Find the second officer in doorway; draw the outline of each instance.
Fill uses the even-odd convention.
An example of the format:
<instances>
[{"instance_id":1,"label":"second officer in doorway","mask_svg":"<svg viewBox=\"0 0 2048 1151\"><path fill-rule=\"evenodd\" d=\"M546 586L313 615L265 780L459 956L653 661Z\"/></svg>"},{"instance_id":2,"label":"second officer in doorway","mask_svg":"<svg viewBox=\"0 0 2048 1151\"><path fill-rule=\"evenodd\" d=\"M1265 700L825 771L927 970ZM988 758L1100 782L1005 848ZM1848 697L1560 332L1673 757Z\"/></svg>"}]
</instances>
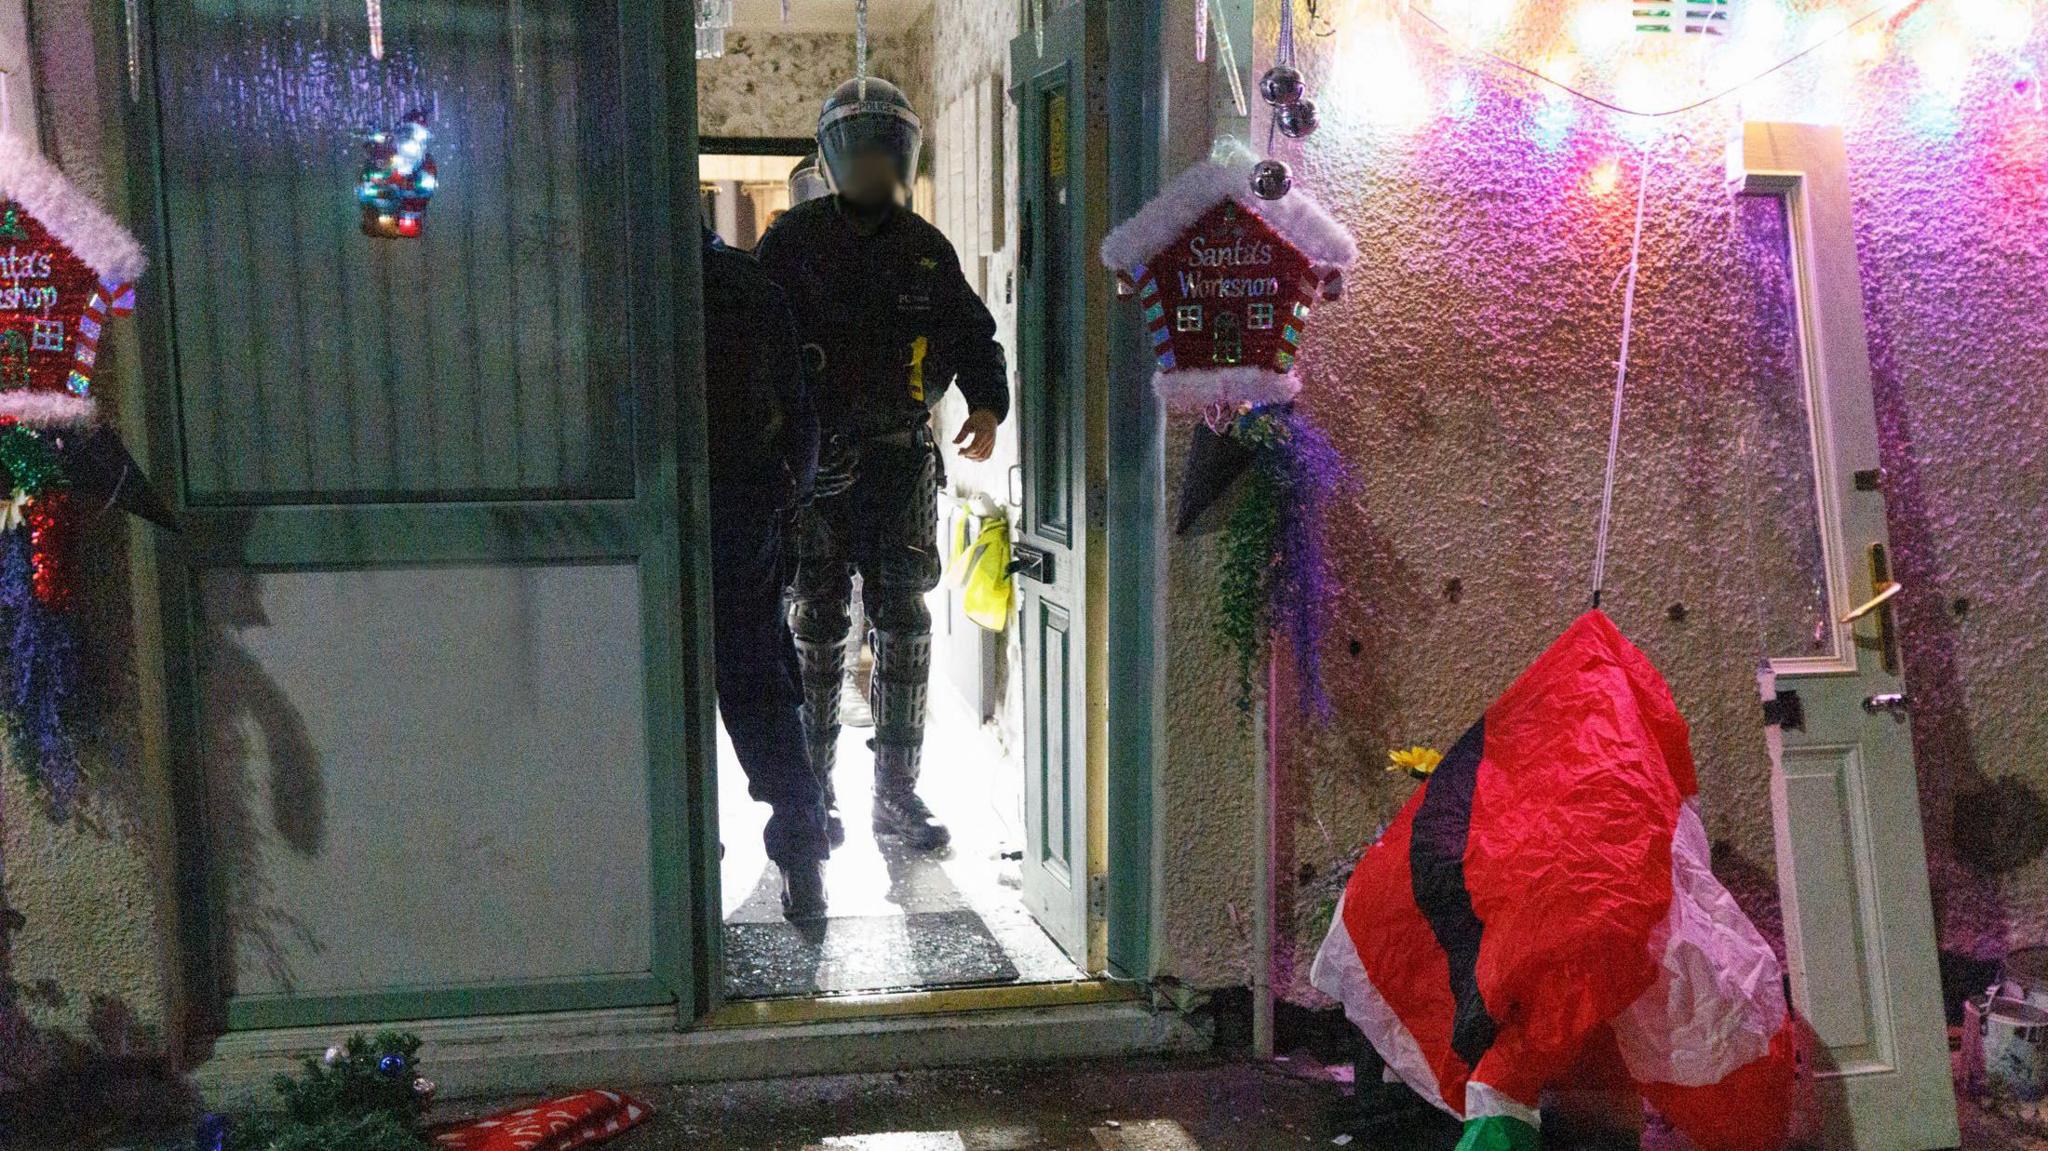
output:
<instances>
[{"instance_id":1,"label":"second officer in doorway","mask_svg":"<svg viewBox=\"0 0 2048 1151\"><path fill-rule=\"evenodd\" d=\"M814 498L801 515L791 614L804 685L803 717L810 754L831 808L851 579L857 570L875 635L873 829L923 851L944 847L950 835L917 793L926 711L931 621L923 596L936 586L942 568L936 541L936 494L943 474L929 409L956 382L971 412L954 443L967 460L987 460L1009 406L1007 367L991 314L964 278L955 251L940 232L904 206L921 147L921 120L897 87L878 78L848 80L825 103L818 127L819 155L833 194L792 206L765 235L757 250L762 266L787 292L817 380L817 409L824 440Z\"/></svg>"}]
</instances>

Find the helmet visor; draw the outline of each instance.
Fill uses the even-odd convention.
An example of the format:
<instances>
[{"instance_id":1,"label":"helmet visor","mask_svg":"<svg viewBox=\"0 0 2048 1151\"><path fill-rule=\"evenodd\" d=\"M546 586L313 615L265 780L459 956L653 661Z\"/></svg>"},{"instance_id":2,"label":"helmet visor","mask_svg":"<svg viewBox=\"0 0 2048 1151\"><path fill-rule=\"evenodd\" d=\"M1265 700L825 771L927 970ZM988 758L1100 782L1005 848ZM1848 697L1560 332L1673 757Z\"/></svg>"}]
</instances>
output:
<instances>
[{"instance_id":1,"label":"helmet visor","mask_svg":"<svg viewBox=\"0 0 2048 1151\"><path fill-rule=\"evenodd\" d=\"M798 204L827 195L831 190L826 177L814 163L807 163L793 170L788 179L788 188L791 204Z\"/></svg>"},{"instance_id":2,"label":"helmet visor","mask_svg":"<svg viewBox=\"0 0 2048 1151\"><path fill-rule=\"evenodd\" d=\"M818 138L822 163L835 190L851 196L868 191L887 172L899 186L908 188L916 171L921 145L921 128L913 112L891 104L872 101L836 109L821 125Z\"/></svg>"}]
</instances>

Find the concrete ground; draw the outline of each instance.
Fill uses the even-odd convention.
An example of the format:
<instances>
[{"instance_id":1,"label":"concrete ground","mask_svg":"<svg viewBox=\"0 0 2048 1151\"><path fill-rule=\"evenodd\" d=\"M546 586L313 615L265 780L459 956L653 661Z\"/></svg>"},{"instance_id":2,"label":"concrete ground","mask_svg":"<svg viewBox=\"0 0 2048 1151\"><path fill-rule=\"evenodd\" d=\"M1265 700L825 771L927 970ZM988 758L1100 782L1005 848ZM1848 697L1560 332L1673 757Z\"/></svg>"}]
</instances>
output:
<instances>
[{"instance_id":1,"label":"concrete ground","mask_svg":"<svg viewBox=\"0 0 2048 1151\"><path fill-rule=\"evenodd\" d=\"M1374 1133L1355 1125L1344 1083L1309 1056L1264 1065L1223 1053L1197 1056L1034 1067L1015 1066L693 1085L624 1086L656 1109L649 1123L604 1145L607 1151L1247 1151L1343 1147L1350 1151L1449 1151L1457 1126L1435 1121ZM1973 1101L1962 1106L1963 1151L2048 1151L2042 1123L1994 1114ZM115 1138L86 1124L59 1140L0 1141L11 1151L190 1148L189 1137ZM452 1102L436 1109L434 1119L456 1120L525 1101ZM1642 1143L1643 1151L1689 1151L1689 1144L1652 1124ZM1556 1140L1561 1151L1583 1151L1583 1146Z\"/></svg>"},{"instance_id":2,"label":"concrete ground","mask_svg":"<svg viewBox=\"0 0 2048 1151\"><path fill-rule=\"evenodd\" d=\"M1026 1068L1011 1067L661 1087L633 1091L657 1110L650 1123L605 1145L608 1151L811 1151L1080 1151L1230 1151L1327 1146L1338 1132L1328 1113L1343 1100L1343 1087L1326 1080L1318 1082L1217 1055L1197 1058Z\"/></svg>"},{"instance_id":3,"label":"concrete ground","mask_svg":"<svg viewBox=\"0 0 2048 1151\"><path fill-rule=\"evenodd\" d=\"M1046 1067L1006 1067L644 1088L633 1092L657 1110L648 1124L603 1146L610 1151L1240 1151L1346 1147L1347 1151L1449 1151L1459 1135L1456 1124L1423 1114L1414 1125L1376 1131L1360 1126L1348 1103L1349 1089L1309 1056L1271 1065L1215 1055ZM2048 1141L1968 1100L1962 1105L1963 1151L2048 1151ZM1691 1144L1652 1121L1642 1140L1643 1151L1692 1151ZM1554 1151L1609 1151L1613 1144L1547 1139Z\"/></svg>"}]
</instances>

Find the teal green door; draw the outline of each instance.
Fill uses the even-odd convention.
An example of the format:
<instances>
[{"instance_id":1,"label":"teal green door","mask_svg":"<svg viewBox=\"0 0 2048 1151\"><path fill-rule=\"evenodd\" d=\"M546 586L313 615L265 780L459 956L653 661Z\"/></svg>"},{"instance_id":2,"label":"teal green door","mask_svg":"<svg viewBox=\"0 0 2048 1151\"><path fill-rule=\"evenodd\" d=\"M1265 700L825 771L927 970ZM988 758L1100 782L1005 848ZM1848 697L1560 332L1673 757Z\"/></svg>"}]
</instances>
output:
<instances>
[{"instance_id":1,"label":"teal green door","mask_svg":"<svg viewBox=\"0 0 2048 1151\"><path fill-rule=\"evenodd\" d=\"M1075 962L1093 971L1101 964L1091 949L1089 882L1091 875L1091 766L1101 761L1101 693L1091 691L1092 650L1101 646L1100 619L1090 616L1091 592L1099 592L1101 555L1099 502L1089 496L1099 486L1100 452L1090 419L1092 387L1103 371L1101 278L1091 256L1102 225L1102 151L1099 133L1091 132L1090 110L1099 106L1103 86L1088 53L1090 16L1085 5L1069 4L1034 16L1044 22L1012 41L1012 94L1019 125L1019 295L1017 424L1022 441L1025 500L1017 547L1024 678L1025 830L1022 889L1028 910Z\"/></svg>"},{"instance_id":2,"label":"teal green door","mask_svg":"<svg viewBox=\"0 0 2048 1151\"><path fill-rule=\"evenodd\" d=\"M384 4L380 60L361 0L155 0L142 6L136 187L156 209L144 318L156 472L179 502L186 529L162 561L189 979L213 1026L238 1028L678 1002L694 1011L690 804L701 741L690 739L703 693L693 586L679 540L697 538L687 440L701 436L696 377L695 201L668 212L672 189L694 181L692 64L665 58L663 24L691 34L684 5L539 0L431 0ZM415 239L367 237L356 202L363 127L391 128L416 109L425 113L440 181Z\"/></svg>"}]
</instances>

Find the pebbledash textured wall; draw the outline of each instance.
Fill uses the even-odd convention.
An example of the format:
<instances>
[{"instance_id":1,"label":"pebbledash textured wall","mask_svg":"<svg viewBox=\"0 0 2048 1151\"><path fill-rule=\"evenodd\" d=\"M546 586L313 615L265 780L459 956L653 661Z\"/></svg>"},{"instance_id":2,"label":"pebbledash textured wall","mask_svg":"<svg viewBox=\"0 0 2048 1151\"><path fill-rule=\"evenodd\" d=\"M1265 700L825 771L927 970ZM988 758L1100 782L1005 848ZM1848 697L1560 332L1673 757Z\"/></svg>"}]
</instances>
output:
<instances>
[{"instance_id":1,"label":"pebbledash textured wall","mask_svg":"<svg viewBox=\"0 0 2048 1151\"><path fill-rule=\"evenodd\" d=\"M772 137L798 138L814 136L821 104L836 86L855 75L855 37L849 33L735 31L728 34L725 56L698 62L699 131L701 136ZM923 47L909 35L881 35L871 41L870 74L897 83L919 108L927 106L927 70Z\"/></svg>"},{"instance_id":2,"label":"pebbledash textured wall","mask_svg":"<svg viewBox=\"0 0 2048 1151\"><path fill-rule=\"evenodd\" d=\"M21 918L0 952L0 984L12 983L17 996L11 1021L6 993L0 989L0 1092L10 1069L31 1072L81 1052L89 1058L147 1057L175 1039L175 996L168 943L175 930L168 785L151 746L159 697L149 670L154 633L136 611L130 588L154 584L149 549L129 546L141 530L128 516L98 520L83 544L82 631L87 647L87 678L107 704L104 724L83 752L90 799L60 820L10 766L0 771L0 867L4 867L4 906ZM31 9L37 103L32 122L24 126L76 184L120 217L126 217L122 173L108 167L104 134L109 112L93 50L94 23L86 0L39 0ZM134 381L138 374L132 323L112 330L95 390L139 456L147 452ZM9 1029L27 1023L27 1036Z\"/></svg>"},{"instance_id":3,"label":"pebbledash textured wall","mask_svg":"<svg viewBox=\"0 0 2048 1151\"><path fill-rule=\"evenodd\" d=\"M1332 35L1303 35L1302 64L1325 124L1303 147L1282 146L1298 182L1351 227L1362 248L1345 300L1320 308L1310 322L1302 400L1351 460L1357 481L1328 532L1340 590L1324 655L1337 706L1328 726L1283 717L1278 987L1302 1001L1319 917L1357 850L1415 786L1383 772L1389 747L1448 744L1586 604L1635 190L1646 169L1650 183L1606 609L1664 671L1691 723L1717 869L1770 934L1778 934L1768 778L1754 679L1760 633L1813 607L1781 509L1794 491L1784 401L1793 363L1781 221L1769 204L1731 194L1724 181L1726 143L1738 117L1793 118L1833 98L1847 142L1890 523L1928 847L1942 947L1980 959L2048 938L2048 724L2040 717L2048 685L2048 532L2048 113L2013 85L2014 65L2048 48L2048 8L2037 4L2031 44L1976 53L1947 100L1915 62L1914 47L1956 18L1952 0L1909 7L1884 60L1862 68L1820 55L1749 94L1629 135L1598 109L1561 100L1420 30L1369 23L1377 3L1324 4ZM1176 621L1171 709L1176 726L1224 712L1215 652ZM1172 594L1180 617L1216 594L1201 542L1176 545ZM1568 43L1563 28L1517 32L1500 51L1534 64ZM1259 0L1259 68L1271 63L1278 4ZM1233 961L1211 949L1196 970L1224 982ZM1614 87L1589 63L1578 82L1609 97ZM1169 907L1188 898L1167 875Z\"/></svg>"}]
</instances>

